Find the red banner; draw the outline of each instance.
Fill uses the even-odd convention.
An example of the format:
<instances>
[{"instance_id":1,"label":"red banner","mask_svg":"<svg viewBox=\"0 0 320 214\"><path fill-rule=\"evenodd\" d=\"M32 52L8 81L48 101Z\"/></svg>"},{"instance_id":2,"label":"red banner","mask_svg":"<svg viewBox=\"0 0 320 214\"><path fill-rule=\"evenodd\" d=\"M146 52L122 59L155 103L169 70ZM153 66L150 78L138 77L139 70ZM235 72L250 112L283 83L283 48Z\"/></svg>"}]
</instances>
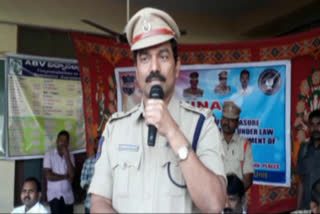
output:
<instances>
[{"instance_id":1,"label":"red banner","mask_svg":"<svg viewBox=\"0 0 320 214\"><path fill-rule=\"evenodd\" d=\"M320 94L320 66L319 62L320 48L320 29L316 29L312 31L291 36L259 41L254 41L234 43L197 45L179 45L179 53L182 64L214 64L274 60L287 59L291 59L292 66L291 87L291 111L292 155L291 159L292 171L292 182L290 188L277 187L271 186L254 185L249 189L248 208L248 212L283 212L296 209L296 203L297 179L294 173L300 143L308 138L307 118L310 111L316 108L320 108L319 96ZM114 68L119 67L134 66L133 60L128 44L118 44L115 40L109 38L93 36L85 34L73 33L73 41L80 67L83 90L85 119L86 123L87 147L89 155L92 151L91 146L94 138L103 128L105 123L112 112L116 111L116 86L114 76Z\"/></svg>"}]
</instances>

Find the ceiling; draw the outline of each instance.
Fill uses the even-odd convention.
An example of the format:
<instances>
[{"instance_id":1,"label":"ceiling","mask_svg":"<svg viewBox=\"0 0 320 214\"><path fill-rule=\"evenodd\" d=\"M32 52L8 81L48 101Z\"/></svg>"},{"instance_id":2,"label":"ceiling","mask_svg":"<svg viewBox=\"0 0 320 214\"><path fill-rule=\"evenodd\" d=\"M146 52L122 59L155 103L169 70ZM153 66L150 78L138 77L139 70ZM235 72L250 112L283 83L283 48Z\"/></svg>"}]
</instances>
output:
<instances>
[{"instance_id":1,"label":"ceiling","mask_svg":"<svg viewBox=\"0 0 320 214\"><path fill-rule=\"evenodd\" d=\"M140 8L147 6L152 6L170 11L174 14L176 12L181 12L210 17L212 21L219 19L229 25L233 32L237 32L245 37L259 38L282 35L286 34L299 29L318 26L318 22L320 22L320 0L260 0L203 0L199 1L191 0L175 1L172 3L168 4L168 1L158 0L136 0L132 1L128 0L131 7Z\"/></svg>"},{"instance_id":2,"label":"ceiling","mask_svg":"<svg viewBox=\"0 0 320 214\"><path fill-rule=\"evenodd\" d=\"M181 11L211 16L211 15L227 17L231 18L235 18L239 16L244 13L249 13L250 11L265 7L268 7L275 4L279 0L217 0L203 0L199 1L193 0L183 0L171 1L169 4L168 1L160 0L132 0L128 3L135 7L141 8L147 6L151 6L167 10L174 11Z\"/></svg>"},{"instance_id":3,"label":"ceiling","mask_svg":"<svg viewBox=\"0 0 320 214\"><path fill-rule=\"evenodd\" d=\"M88 19L117 32L122 32L127 21L128 13L130 17L137 11L143 7L154 7L167 11L176 21L181 29L187 30L187 35L182 38L180 42L187 43L216 43L258 39L268 38L276 36L283 35L300 30L307 30L312 27L319 26L320 21L320 0L203 0L199 1L195 0L97 0L33 0L31 4L30 1L8 0L1 0L0 15L0 24L23 25L32 26L47 27L57 29L79 31L106 35L103 31L83 23L81 19Z\"/></svg>"}]
</instances>

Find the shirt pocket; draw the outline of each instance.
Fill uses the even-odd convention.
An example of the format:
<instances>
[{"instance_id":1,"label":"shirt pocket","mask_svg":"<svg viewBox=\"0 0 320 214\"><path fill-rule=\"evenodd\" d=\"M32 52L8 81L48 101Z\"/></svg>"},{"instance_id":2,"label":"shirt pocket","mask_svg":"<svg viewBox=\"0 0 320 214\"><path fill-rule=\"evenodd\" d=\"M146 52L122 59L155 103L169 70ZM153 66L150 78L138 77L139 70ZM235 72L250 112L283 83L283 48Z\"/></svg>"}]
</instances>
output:
<instances>
[{"instance_id":1,"label":"shirt pocket","mask_svg":"<svg viewBox=\"0 0 320 214\"><path fill-rule=\"evenodd\" d=\"M170 156L166 159L162 161L162 166L161 175L159 179L161 179L160 184L161 188L160 189L161 195L166 196L178 197L184 195L186 191L186 185L179 163L178 159L173 155L168 155Z\"/></svg>"},{"instance_id":2,"label":"shirt pocket","mask_svg":"<svg viewBox=\"0 0 320 214\"><path fill-rule=\"evenodd\" d=\"M235 173L241 178L243 177L242 172L244 161L243 157L240 153L235 151L234 154L225 156L225 167L226 173L231 173L229 172Z\"/></svg>"},{"instance_id":3,"label":"shirt pocket","mask_svg":"<svg viewBox=\"0 0 320 214\"><path fill-rule=\"evenodd\" d=\"M119 197L124 197L129 196L129 195L134 193L135 190L133 190L139 180L138 178L138 174L140 166L141 156L139 152L136 152L120 151L117 158L112 164L113 174L113 195Z\"/></svg>"}]
</instances>

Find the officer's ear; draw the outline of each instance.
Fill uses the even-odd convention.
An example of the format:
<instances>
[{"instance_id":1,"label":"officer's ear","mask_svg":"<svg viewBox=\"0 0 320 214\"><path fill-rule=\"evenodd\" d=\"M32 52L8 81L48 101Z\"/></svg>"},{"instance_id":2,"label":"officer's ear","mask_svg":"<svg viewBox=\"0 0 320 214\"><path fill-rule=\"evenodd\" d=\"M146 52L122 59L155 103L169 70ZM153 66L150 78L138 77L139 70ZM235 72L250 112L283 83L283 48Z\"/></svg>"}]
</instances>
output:
<instances>
[{"instance_id":1,"label":"officer's ear","mask_svg":"<svg viewBox=\"0 0 320 214\"><path fill-rule=\"evenodd\" d=\"M176 78L180 77L179 76L181 63L179 55L177 58L176 64L175 68L176 66L175 70L176 74Z\"/></svg>"},{"instance_id":2,"label":"officer's ear","mask_svg":"<svg viewBox=\"0 0 320 214\"><path fill-rule=\"evenodd\" d=\"M310 206L312 213L319 213L320 211L320 204L319 206L316 202L312 201L310 202Z\"/></svg>"}]
</instances>

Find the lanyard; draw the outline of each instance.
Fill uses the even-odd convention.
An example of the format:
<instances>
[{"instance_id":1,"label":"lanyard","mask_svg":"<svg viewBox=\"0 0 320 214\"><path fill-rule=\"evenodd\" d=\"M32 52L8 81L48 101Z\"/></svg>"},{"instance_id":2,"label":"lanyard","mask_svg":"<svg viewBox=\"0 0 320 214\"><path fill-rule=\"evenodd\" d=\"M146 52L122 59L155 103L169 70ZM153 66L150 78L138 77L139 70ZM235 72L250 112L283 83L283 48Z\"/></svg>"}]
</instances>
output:
<instances>
[{"instance_id":1,"label":"lanyard","mask_svg":"<svg viewBox=\"0 0 320 214\"><path fill-rule=\"evenodd\" d=\"M198 120L197 124L193 138L192 145L192 149L193 147L194 152L196 152L198 141L201 131L203 124L205 120L205 119L204 115L201 114ZM186 185L180 184L175 181L172 177L170 169L171 162L169 162L167 166L167 170L168 176L171 182L176 186L180 188L186 188Z\"/></svg>"}]
</instances>

